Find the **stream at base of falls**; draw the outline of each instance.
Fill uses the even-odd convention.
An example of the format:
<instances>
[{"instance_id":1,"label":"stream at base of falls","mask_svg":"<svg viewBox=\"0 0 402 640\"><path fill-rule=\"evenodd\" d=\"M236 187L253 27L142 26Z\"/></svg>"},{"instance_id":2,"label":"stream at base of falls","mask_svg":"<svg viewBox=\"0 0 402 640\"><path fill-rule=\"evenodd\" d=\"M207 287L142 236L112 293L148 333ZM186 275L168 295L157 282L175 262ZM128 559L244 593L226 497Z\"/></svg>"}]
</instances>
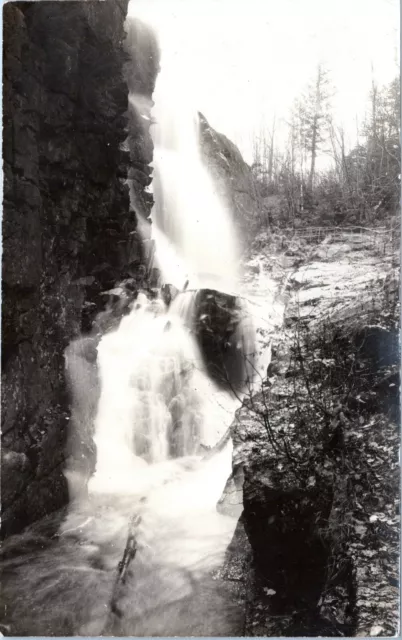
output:
<instances>
[{"instance_id":1,"label":"stream at base of falls","mask_svg":"<svg viewBox=\"0 0 402 640\"><path fill-rule=\"evenodd\" d=\"M231 465L231 447L229 442L221 452L207 460L189 457L154 465L147 478L143 477L140 493L123 496L98 495L71 507L60 528L56 538L49 538L45 521L5 544L3 550L2 574L5 608L2 631L6 635L40 635L67 636L71 635L170 636L242 635L242 614L231 600L227 586L212 574L220 566L236 525L236 519L216 513L216 504ZM128 524L134 513L140 521L134 526L136 553L122 581L116 581L128 534Z\"/></svg>"}]
</instances>

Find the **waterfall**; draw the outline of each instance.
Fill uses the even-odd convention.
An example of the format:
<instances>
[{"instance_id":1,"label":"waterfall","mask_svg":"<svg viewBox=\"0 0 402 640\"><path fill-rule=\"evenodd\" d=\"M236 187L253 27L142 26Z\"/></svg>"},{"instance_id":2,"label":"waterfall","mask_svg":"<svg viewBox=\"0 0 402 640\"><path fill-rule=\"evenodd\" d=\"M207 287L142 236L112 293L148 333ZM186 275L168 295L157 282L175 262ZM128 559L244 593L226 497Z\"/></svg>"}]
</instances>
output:
<instances>
[{"instance_id":1,"label":"waterfall","mask_svg":"<svg viewBox=\"0 0 402 640\"><path fill-rule=\"evenodd\" d=\"M132 294L121 284L113 293L125 295L118 316L109 311L97 317L92 334L72 342L66 350L66 376L72 397L68 460L65 471L70 493L69 508L50 547L38 547L34 533L26 536L37 545L29 563L16 561L9 584L11 620L17 629L26 624L39 635L123 636L229 636L242 634L243 623L230 584L216 576L236 527L237 518L217 512L217 505L232 470L232 443L228 431L241 401L239 394L251 372L243 363L253 359L255 350L253 325L239 291L238 279L239 251L230 213L216 191L213 181L201 159L197 111L185 99L185 79L169 39L160 31L162 53L161 68L154 95L153 127L154 155L152 238L163 285L172 285L176 295L165 297L162 290L148 289ZM141 95L131 95L131 105L139 112L150 107ZM135 558L123 581L120 570L135 543ZM149 242L149 222L139 218L139 230Z\"/></svg>"},{"instance_id":2,"label":"waterfall","mask_svg":"<svg viewBox=\"0 0 402 640\"><path fill-rule=\"evenodd\" d=\"M151 233L156 246L155 260L160 269L162 281L175 287L180 292L168 310L161 299L151 301L142 293L133 304L130 314L122 320L118 328L102 338L98 347L98 367L101 389L94 434L97 453L96 473L88 484L91 492L126 492L133 489L145 465L159 464L170 459L197 455L218 441L230 424L237 400L227 389L223 392L210 377L197 337L198 292L209 290L223 292L232 300L238 287L238 269L239 257L236 236L230 213L218 196L213 181L201 159L198 113L188 102L179 59L172 50L173 40L162 30L157 30L162 52L161 69L156 82L151 131L154 143L153 207ZM130 102L140 115L147 105L141 95L130 95ZM243 336L234 335L236 354L243 355L239 346ZM139 229L146 238L148 223L139 218Z\"/></svg>"},{"instance_id":3,"label":"waterfall","mask_svg":"<svg viewBox=\"0 0 402 640\"><path fill-rule=\"evenodd\" d=\"M98 372L101 390L94 426L94 440L97 451L96 471L89 483L89 492L124 494L137 491L140 478L146 467L178 458L202 455L224 435L232 421L237 401L230 392L219 389L207 374L200 351L195 338L188 329L192 297L188 305L183 293L169 311L161 299L150 300L143 294L139 294L129 314L123 318L117 330L106 334L98 344Z\"/></svg>"},{"instance_id":4,"label":"waterfall","mask_svg":"<svg viewBox=\"0 0 402 640\"><path fill-rule=\"evenodd\" d=\"M152 260L158 264L164 289L147 288L134 294L123 282L112 293L123 298L115 317L112 310L99 315L89 336L74 340L66 350L66 376L72 398L66 477L71 499L51 546L35 551L30 563L16 561L9 583L11 621L18 629L27 623L37 634L107 636L237 636L243 625L230 586L216 576L236 527L237 518L217 512L217 505L232 470L232 443L228 432L240 403L237 386L243 375L239 363L252 347L252 336L238 292L238 248L230 214L217 194L207 169L202 163L199 148L197 111L187 105L177 79L180 75L168 41L162 38L161 70L154 95L153 134L155 144L151 238L155 250ZM139 94L129 97L139 115L150 107ZM150 224L139 216L139 229L149 243ZM127 557L133 559L122 579L120 575ZM221 382L215 371L229 375ZM37 535L27 532L26 544Z\"/></svg>"},{"instance_id":5,"label":"waterfall","mask_svg":"<svg viewBox=\"0 0 402 640\"><path fill-rule=\"evenodd\" d=\"M137 488L137 480L146 463L150 464L163 462L173 458L200 454L202 447L209 447L225 432L230 411L223 417L207 409L213 395L222 396L205 374L201 356L195 340L190 334L176 312L168 313L162 300L150 300L140 293L129 315L123 318L118 329L105 335L98 346L98 363L101 391L96 419L94 440L97 448L96 472L90 482L90 491L125 493ZM222 397L216 409L221 409Z\"/></svg>"},{"instance_id":6,"label":"waterfall","mask_svg":"<svg viewBox=\"0 0 402 640\"><path fill-rule=\"evenodd\" d=\"M157 78L153 99L151 134L154 142L153 179L154 208L152 212L153 234L157 248L156 255L164 280L182 289L176 282L172 282L172 262L181 264L181 274L185 269L190 289L211 288L232 293L237 290L239 250L231 213L218 193L215 185L201 158L199 135L200 131L198 111L187 94L186 75L190 72L183 64L183 56L177 55L176 32L169 29L169 21L161 20L159 24L156 20L156 10L151 3L147 17L157 34L161 49L160 71ZM135 96L135 103L139 109L141 101Z\"/></svg>"}]
</instances>

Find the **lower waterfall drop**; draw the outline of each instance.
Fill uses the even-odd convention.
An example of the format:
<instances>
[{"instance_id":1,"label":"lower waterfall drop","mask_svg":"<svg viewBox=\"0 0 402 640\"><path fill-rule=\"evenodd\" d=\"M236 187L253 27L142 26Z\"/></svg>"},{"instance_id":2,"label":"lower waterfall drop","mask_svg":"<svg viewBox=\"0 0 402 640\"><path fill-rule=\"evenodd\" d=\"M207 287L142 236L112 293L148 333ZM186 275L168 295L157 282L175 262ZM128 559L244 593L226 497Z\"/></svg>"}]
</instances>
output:
<instances>
[{"instance_id":1,"label":"lower waterfall drop","mask_svg":"<svg viewBox=\"0 0 402 640\"><path fill-rule=\"evenodd\" d=\"M129 315L123 318L118 329L103 336L98 347L98 364L101 390L95 424L94 440L97 450L96 471L89 484L90 492L107 493L126 493L134 490L146 466L165 462L170 459L199 455L217 442L228 427L233 415L233 398L216 388L205 372L202 358L195 340L175 311L167 312L162 299L150 300L140 293Z\"/></svg>"}]
</instances>

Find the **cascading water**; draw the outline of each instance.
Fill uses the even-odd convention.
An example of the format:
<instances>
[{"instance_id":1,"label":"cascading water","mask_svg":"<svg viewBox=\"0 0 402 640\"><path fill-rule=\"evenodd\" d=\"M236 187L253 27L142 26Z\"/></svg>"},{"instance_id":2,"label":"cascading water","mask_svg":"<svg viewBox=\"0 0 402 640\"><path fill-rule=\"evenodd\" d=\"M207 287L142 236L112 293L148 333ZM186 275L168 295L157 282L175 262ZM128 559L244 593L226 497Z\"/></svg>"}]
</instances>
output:
<instances>
[{"instance_id":1,"label":"cascading water","mask_svg":"<svg viewBox=\"0 0 402 640\"><path fill-rule=\"evenodd\" d=\"M94 424L94 439L97 451L96 469L88 484L88 495L77 493L55 537L43 533L52 523L41 522L23 534L17 544L18 554L13 553L14 540L4 550L3 579L7 584L7 625L14 635L112 635L135 636L241 635L242 621L227 584L212 575L220 565L236 524L237 519L217 513L216 505L231 470L232 447L229 439L214 454L208 451L225 433L233 418L236 402L226 391L219 390L206 374L197 344L177 313L166 309L161 299L150 300L143 294L139 294L129 315L122 319L118 328L104 335L98 346L97 365L100 393ZM89 374L82 376L82 357L70 358L70 379L74 381L74 394L81 406L90 389L82 386L93 377ZM135 555L123 579L119 577L119 568L130 545L130 530L135 541ZM136 523L134 532L130 526L133 516Z\"/></svg>"},{"instance_id":2,"label":"cascading water","mask_svg":"<svg viewBox=\"0 0 402 640\"><path fill-rule=\"evenodd\" d=\"M155 203L152 213L153 234L157 247L157 259L163 275L167 281L181 289L184 283L171 281L172 261L181 263L181 275L185 270L190 289L213 288L232 293L237 290L239 257L236 234L231 215L218 195L214 183L201 159L199 133L199 119L197 110L190 102L187 94L185 79L188 71L183 65L184 56L178 56L174 30L170 31L168 21L161 20L159 24L156 19L157 11L150 3L145 15L157 33L161 49L161 69L157 79L154 94L153 123L151 132L154 143L154 165L153 188ZM137 99L137 107L141 106Z\"/></svg>"},{"instance_id":3,"label":"cascading water","mask_svg":"<svg viewBox=\"0 0 402 640\"><path fill-rule=\"evenodd\" d=\"M130 314L121 321L118 330L104 336L98 347L98 365L101 382L101 392L95 424L94 440L97 448L96 472L89 482L90 492L127 493L138 485L138 477L145 466L164 462L170 459L199 454L202 446L210 447L221 437L231 415L230 398L224 402L220 393L204 373L202 359L196 343L175 312L168 313L161 299L151 301L140 293ZM214 394L218 400L215 412L207 410Z\"/></svg>"},{"instance_id":4,"label":"cascading water","mask_svg":"<svg viewBox=\"0 0 402 640\"><path fill-rule=\"evenodd\" d=\"M190 118L190 126L176 127L170 127L171 118L166 116L170 111L178 113L175 104L166 104L162 99L156 102L155 115L157 122L155 134L155 181L154 185L155 203L153 214L154 225L173 242L179 255L187 266L190 275L189 279L191 288L211 288L232 292L236 290L238 258L233 226L228 215L214 190L213 183L200 158L198 138L198 119ZM156 86L160 92L164 91L163 84L169 80L164 79ZM171 129L173 133L166 141L164 132ZM179 112L180 121L185 123L186 117ZM161 263L162 273L166 267Z\"/></svg>"},{"instance_id":5,"label":"cascading water","mask_svg":"<svg viewBox=\"0 0 402 640\"><path fill-rule=\"evenodd\" d=\"M126 492L130 476L135 486L138 465L160 463L173 458L199 454L202 447L209 447L216 443L228 427L237 401L232 395L220 391L208 377L197 343L194 328L196 291L210 287L232 293L237 289L238 253L234 229L228 212L217 197L213 182L201 160L199 144L199 126L197 112L189 107L179 81L182 76L178 57L173 54L169 30L156 28L162 52L161 69L155 86L152 134L154 142L154 165L153 188L155 204L152 213L152 235L156 245L156 260L160 267L163 281L182 291L167 311L160 300L151 302L143 296L138 298L129 316L123 319L118 330L105 336L98 347L98 365L102 388L96 420L94 441L97 447L97 461L96 472L89 484L90 491L112 491L115 484ZM145 99L137 94L130 96L131 103L141 116ZM139 230L143 230L147 223L139 219Z\"/></svg>"}]
</instances>

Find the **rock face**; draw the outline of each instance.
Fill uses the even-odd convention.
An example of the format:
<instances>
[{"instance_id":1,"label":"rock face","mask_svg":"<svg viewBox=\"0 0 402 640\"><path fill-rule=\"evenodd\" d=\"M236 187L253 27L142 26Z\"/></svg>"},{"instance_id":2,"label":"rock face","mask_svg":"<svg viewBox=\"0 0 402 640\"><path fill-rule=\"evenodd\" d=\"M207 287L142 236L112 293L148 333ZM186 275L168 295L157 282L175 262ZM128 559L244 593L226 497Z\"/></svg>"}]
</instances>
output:
<instances>
[{"instance_id":1,"label":"rock face","mask_svg":"<svg viewBox=\"0 0 402 640\"><path fill-rule=\"evenodd\" d=\"M213 178L223 202L230 208L239 232L239 237L251 242L255 226L258 222L261 204L251 169L243 159L239 149L225 136L215 131L203 115L199 112L200 132L200 140L202 156Z\"/></svg>"},{"instance_id":2,"label":"rock face","mask_svg":"<svg viewBox=\"0 0 402 640\"><path fill-rule=\"evenodd\" d=\"M155 35L149 27L137 19L130 19L126 24L127 33L125 48L129 58L125 70L129 91L129 105L128 109L129 125L129 133L127 144L130 155L130 168L128 174L131 206L145 221L149 216L153 203L153 196L147 189L152 181L152 169L149 165L153 158L153 146L150 133L151 117L151 111L153 104L152 96L159 67L160 52L158 43ZM150 266L153 259L154 246L150 238L150 226L147 239L143 240L147 223L142 228L142 238L139 233L133 234L132 242L136 244L139 252L133 265L135 272L140 263L144 261Z\"/></svg>"},{"instance_id":3,"label":"rock face","mask_svg":"<svg viewBox=\"0 0 402 640\"><path fill-rule=\"evenodd\" d=\"M285 312L285 330L273 339L271 364L260 392L246 399L232 426L234 446L233 473L218 508L225 513L235 509L243 486L243 523L250 547L244 547L235 554L237 564L252 551L245 578L248 595L243 602L245 609L245 636L394 636L398 628L399 488L399 376L400 354L398 344L398 273L393 256L376 256L361 251L354 256L335 257L334 261L298 268L288 280L293 290ZM329 292L335 284L336 294Z\"/></svg>"},{"instance_id":4,"label":"rock face","mask_svg":"<svg viewBox=\"0 0 402 640\"><path fill-rule=\"evenodd\" d=\"M71 339L90 326L99 302L98 293L113 286L115 282L136 275L143 256L135 234L137 222L135 212L129 210L129 191L126 183L130 159L129 149L125 149L127 130L128 89L123 70L128 57L123 48L127 0L102 2L9 3L3 7L3 88L4 129L3 136L4 182L2 303L2 483L3 533L8 535L67 501L66 484L62 473L68 418L68 401L64 376L64 351ZM139 176L148 176L153 144L144 129L132 154ZM135 180L133 187L140 201L148 178ZM154 78L150 78L144 92L152 93ZM135 50L131 49L131 65L135 67ZM133 75L133 85L140 80Z\"/></svg>"}]
</instances>

